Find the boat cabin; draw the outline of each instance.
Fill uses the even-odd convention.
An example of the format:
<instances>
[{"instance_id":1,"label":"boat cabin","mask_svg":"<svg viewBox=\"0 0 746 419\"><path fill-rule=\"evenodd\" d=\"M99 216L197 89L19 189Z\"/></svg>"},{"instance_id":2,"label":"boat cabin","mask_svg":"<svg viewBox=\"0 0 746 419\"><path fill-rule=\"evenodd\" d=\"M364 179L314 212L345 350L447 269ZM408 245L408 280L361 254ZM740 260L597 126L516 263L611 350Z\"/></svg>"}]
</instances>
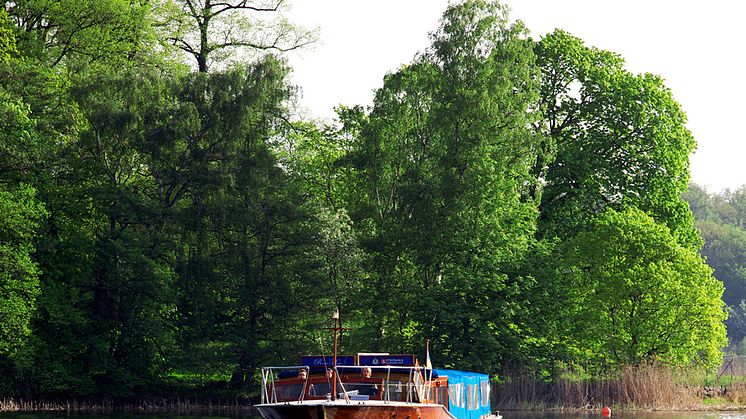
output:
<instances>
[{"instance_id":1,"label":"boat cabin","mask_svg":"<svg viewBox=\"0 0 746 419\"><path fill-rule=\"evenodd\" d=\"M359 354L353 356L338 356L336 368L332 368L333 361L331 356L302 356L298 366L273 368L271 372L264 372L263 400L270 403L302 402L316 400L380 401L386 403L395 402L442 405L454 416L461 419L479 418L490 413L490 385L488 375L451 370L421 368L413 355ZM332 371L336 371L337 382L336 389L337 394L333 396L334 382Z\"/></svg>"}]
</instances>

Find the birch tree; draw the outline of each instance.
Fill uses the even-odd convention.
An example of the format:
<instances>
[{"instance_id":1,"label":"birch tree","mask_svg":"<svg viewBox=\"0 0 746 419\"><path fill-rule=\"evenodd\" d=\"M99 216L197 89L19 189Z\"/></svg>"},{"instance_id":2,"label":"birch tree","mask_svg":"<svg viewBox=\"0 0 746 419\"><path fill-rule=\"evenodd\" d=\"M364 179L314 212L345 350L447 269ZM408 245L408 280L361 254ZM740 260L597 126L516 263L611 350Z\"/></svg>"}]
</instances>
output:
<instances>
[{"instance_id":1,"label":"birch tree","mask_svg":"<svg viewBox=\"0 0 746 419\"><path fill-rule=\"evenodd\" d=\"M212 62L225 60L240 52L270 51L285 52L300 48L315 41L315 32L290 23L284 15L288 2L284 0L165 0L159 5L167 32L166 39L196 61L198 72L207 72Z\"/></svg>"}]
</instances>

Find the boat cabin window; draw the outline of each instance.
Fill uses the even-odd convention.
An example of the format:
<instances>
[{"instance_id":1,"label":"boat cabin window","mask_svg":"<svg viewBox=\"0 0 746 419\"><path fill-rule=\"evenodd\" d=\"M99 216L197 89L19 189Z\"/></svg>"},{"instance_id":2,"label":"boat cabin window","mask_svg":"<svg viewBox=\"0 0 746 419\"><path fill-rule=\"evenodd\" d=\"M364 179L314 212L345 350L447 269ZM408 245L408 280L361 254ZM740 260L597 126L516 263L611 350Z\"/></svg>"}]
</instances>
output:
<instances>
[{"instance_id":1,"label":"boat cabin window","mask_svg":"<svg viewBox=\"0 0 746 419\"><path fill-rule=\"evenodd\" d=\"M304 387L304 380L294 380L287 382L279 382L275 385L274 390L277 400L280 401L298 400L300 397Z\"/></svg>"},{"instance_id":2,"label":"boat cabin window","mask_svg":"<svg viewBox=\"0 0 746 419\"><path fill-rule=\"evenodd\" d=\"M367 396L368 399L376 399L380 400L383 393L383 379L377 378L365 378L359 377L353 378L347 377L343 377L344 389L348 392L360 396Z\"/></svg>"},{"instance_id":3,"label":"boat cabin window","mask_svg":"<svg viewBox=\"0 0 746 419\"><path fill-rule=\"evenodd\" d=\"M478 389L478 384L470 384L466 386L467 398L467 410L475 410L479 408L480 401Z\"/></svg>"},{"instance_id":4,"label":"boat cabin window","mask_svg":"<svg viewBox=\"0 0 746 419\"><path fill-rule=\"evenodd\" d=\"M391 380L389 381L385 381L384 386L385 386L384 390L388 391L389 397L391 401L405 401L404 397L405 395L404 390L405 386L403 384L401 380Z\"/></svg>"},{"instance_id":5,"label":"boat cabin window","mask_svg":"<svg viewBox=\"0 0 746 419\"><path fill-rule=\"evenodd\" d=\"M309 387L308 396L311 398L326 398L326 396L331 394L332 390L332 384L326 381L321 381L317 382L314 380Z\"/></svg>"},{"instance_id":6,"label":"boat cabin window","mask_svg":"<svg viewBox=\"0 0 746 419\"><path fill-rule=\"evenodd\" d=\"M461 408L465 408L464 395L464 383L449 384L449 399L450 405Z\"/></svg>"},{"instance_id":7,"label":"boat cabin window","mask_svg":"<svg viewBox=\"0 0 746 419\"><path fill-rule=\"evenodd\" d=\"M481 406L489 406L490 404L490 382L486 380L480 382L481 404Z\"/></svg>"},{"instance_id":8,"label":"boat cabin window","mask_svg":"<svg viewBox=\"0 0 746 419\"><path fill-rule=\"evenodd\" d=\"M437 386L434 390L435 396L435 403L442 404L449 408L448 388L447 381L446 384Z\"/></svg>"},{"instance_id":9,"label":"boat cabin window","mask_svg":"<svg viewBox=\"0 0 746 419\"><path fill-rule=\"evenodd\" d=\"M299 400L305 384L306 388L304 399L324 399L332 393L332 383L328 381L325 377L311 377L308 381L300 379L287 379L275 381L274 390L274 394L276 394L276 401L290 401ZM269 394L272 394L272 388L268 388Z\"/></svg>"}]
</instances>

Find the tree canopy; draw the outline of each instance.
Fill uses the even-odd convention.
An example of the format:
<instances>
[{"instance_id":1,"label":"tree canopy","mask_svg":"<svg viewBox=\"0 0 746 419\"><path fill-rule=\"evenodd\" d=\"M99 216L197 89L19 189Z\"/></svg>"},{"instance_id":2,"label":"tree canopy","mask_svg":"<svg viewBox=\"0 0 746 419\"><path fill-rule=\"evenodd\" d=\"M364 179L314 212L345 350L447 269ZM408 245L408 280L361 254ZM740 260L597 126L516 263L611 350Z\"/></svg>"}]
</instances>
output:
<instances>
[{"instance_id":1,"label":"tree canopy","mask_svg":"<svg viewBox=\"0 0 746 419\"><path fill-rule=\"evenodd\" d=\"M565 327L573 349L593 358L600 357L602 362L620 365L637 365L659 361L683 366L699 361L716 366L720 363L720 349L726 345L724 321L727 315L722 301L723 285L712 276L712 271L697 252L680 245L665 226L657 224L650 216L636 209L619 212L609 208L591 224L592 228L561 245L562 260L554 273L554 280L561 284L557 286L564 307L573 307L560 322Z\"/></svg>"},{"instance_id":2,"label":"tree canopy","mask_svg":"<svg viewBox=\"0 0 746 419\"><path fill-rule=\"evenodd\" d=\"M688 156L695 146L684 113L660 77L626 71L621 56L588 46L560 29L536 41L497 1L469 0L450 4L430 38L430 46L383 78L370 108L354 105L338 107L338 122L306 121L291 112L298 88L289 82L290 69L281 55L314 41L314 33L284 21L285 1L143 1L18 0L0 2L0 397L176 398L186 393L230 398L256 395L258 370L264 364L295 364L300 353L331 353L331 339L322 331L336 308L350 331L342 340L342 352L388 351L424 355L424 341L432 340L433 363L501 375L507 370L557 379L567 365L583 365L600 374L655 362L683 366L713 364L725 343L723 287L697 252L701 243L690 208L707 219L697 225L704 237L703 253L723 284L734 325L746 318L742 294L743 190L717 197L689 188L689 205L682 198L689 174Z\"/></svg>"},{"instance_id":3,"label":"tree canopy","mask_svg":"<svg viewBox=\"0 0 746 419\"><path fill-rule=\"evenodd\" d=\"M537 63L542 70L543 77L541 106L544 111L544 120L536 127L547 136L535 172L546 183L541 199L542 222L547 234L568 237L584 229L589 215L603 212L606 207L620 209L625 206L636 206L667 226L682 244L696 248L700 243L693 226L693 218L682 196L689 182L689 157L696 143L685 126L686 116L660 77L650 74L635 75L624 69L624 61L619 55L583 45L583 41L558 29L536 44Z\"/></svg>"}]
</instances>

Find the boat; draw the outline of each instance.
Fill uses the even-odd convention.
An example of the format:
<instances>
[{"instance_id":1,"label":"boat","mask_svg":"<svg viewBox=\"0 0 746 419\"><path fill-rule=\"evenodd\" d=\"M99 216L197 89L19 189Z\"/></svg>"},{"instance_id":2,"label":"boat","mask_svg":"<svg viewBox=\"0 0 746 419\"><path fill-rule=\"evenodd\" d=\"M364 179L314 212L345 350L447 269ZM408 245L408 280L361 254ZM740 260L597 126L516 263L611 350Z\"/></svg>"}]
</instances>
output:
<instances>
[{"instance_id":1,"label":"boat","mask_svg":"<svg viewBox=\"0 0 746 419\"><path fill-rule=\"evenodd\" d=\"M299 365L262 368L262 386L261 403L254 406L265 419L402 419L406 418L433 419L501 419L500 413L490 413L490 383L487 374L432 368L427 346L427 361L423 367L412 354L366 353L337 357L337 332L342 330L338 324L338 313L334 315L334 355L302 356Z\"/></svg>"}]
</instances>

